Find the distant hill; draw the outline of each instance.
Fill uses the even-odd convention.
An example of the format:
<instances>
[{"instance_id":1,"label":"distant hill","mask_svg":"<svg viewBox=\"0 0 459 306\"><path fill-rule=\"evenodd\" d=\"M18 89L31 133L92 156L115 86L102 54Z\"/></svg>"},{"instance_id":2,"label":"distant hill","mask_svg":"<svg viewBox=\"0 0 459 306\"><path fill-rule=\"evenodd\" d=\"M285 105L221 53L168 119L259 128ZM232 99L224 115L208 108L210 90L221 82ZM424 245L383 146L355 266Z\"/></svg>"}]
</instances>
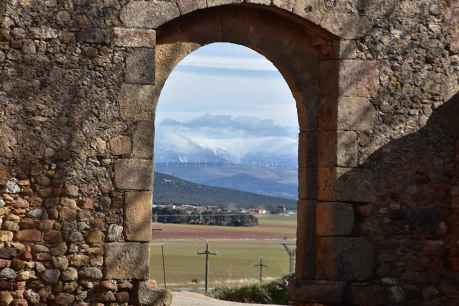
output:
<instances>
[{"instance_id":1,"label":"distant hill","mask_svg":"<svg viewBox=\"0 0 459 306\"><path fill-rule=\"evenodd\" d=\"M193 183L176 177L156 172L155 174L154 193L154 203L176 203L202 205L213 205L225 207L254 208L259 207L263 207L267 209L275 208L280 205L284 205L290 209L296 209L296 201L289 199L261 195L253 193L224 188L216 187Z\"/></svg>"},{"instance_id":2,"label":"distant hill","mask_svg":"<svg viewBox=\"0 0 459 306\"><path fill-rule=\"evenodd\" d=\"M297 199L298 193L298 173L296 168L285 168L262 166L225 163L155 163L155 169L159 172L181 178L196 183L211 186L232 189L277 197L293 199Z\"/></svg>"}]
</instances>

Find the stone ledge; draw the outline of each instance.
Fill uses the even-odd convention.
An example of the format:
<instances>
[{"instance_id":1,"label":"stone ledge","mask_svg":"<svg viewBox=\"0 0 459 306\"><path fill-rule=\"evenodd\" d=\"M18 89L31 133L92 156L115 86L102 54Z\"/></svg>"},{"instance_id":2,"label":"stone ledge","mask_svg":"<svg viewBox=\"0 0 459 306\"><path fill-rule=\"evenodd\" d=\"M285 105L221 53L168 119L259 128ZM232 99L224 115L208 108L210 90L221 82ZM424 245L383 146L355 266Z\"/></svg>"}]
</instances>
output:
<instances>
[{"instance_id":1,"label":"stone ledge","mask_svg":"<svg viewBox=\"0 0 459 306\"><path fill-rule=\"evenodd\" d=\"M289 285L289 296L293 301L298 302L334 304L341 304L344 302L345 290L345 282L316 281L298 281L298 280Z\"/></svg>"}]
</instances>

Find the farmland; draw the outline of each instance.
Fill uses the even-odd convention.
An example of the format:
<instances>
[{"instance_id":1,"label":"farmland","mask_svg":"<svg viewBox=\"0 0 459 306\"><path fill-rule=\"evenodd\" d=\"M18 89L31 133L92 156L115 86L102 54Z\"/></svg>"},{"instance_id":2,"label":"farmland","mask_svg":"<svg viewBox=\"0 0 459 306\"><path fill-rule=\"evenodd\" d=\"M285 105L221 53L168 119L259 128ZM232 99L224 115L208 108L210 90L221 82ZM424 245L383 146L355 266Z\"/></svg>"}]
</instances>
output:
<instances>
[{"instance_id":1,"label":"farmland","mask_svg":"<svg viewBox=\"0 0 459 306\"><path fill-rule=\"evenodd\" d=\"M164 245L166 264L166 274L168 286L174 288L184 288L194 290L202 288L204 265L204 258L195 254L205 247L205 240L209 240L209 246L212 251L216 251L219 255L210 257L210 271L209 275L210 287L226 285L235 286L250 282L256 281L257 275L257 270L254 266L257 262L258 257L263 257L263 263L267 265L264 275L266 279L279 277L288 273L288 257L280 244L284 237L288 238L290 243L294 243L296 228L296 216L265 216L260 218L260 225L253 227L230 227L195 225L173 224L154 224L153 228L161 228L162 232L156 231L152 232L155 238L151 247L151 276L161 284L163 277L161 258L161 244Z\"/></svg>"}]
</instances>

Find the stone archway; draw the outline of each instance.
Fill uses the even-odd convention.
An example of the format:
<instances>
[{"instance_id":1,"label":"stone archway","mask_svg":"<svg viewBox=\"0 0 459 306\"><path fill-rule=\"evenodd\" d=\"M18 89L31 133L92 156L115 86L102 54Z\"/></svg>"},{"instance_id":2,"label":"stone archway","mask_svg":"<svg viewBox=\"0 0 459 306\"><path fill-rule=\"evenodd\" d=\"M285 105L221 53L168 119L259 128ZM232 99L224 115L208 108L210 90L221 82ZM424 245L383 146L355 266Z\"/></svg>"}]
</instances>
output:
<instances>
[{"instance_id":1,"label":"stone archway","mask_svg":"<svg viewBox=\"0 0 459 306\"><path fill-rule=\"evenodd\" d=\"M356 132L369 128L375 113L367 98L376 93L377 62L339 59L346 56L340 39L309 21L276 8L244 4L207 8L180 17L164 8L172 18L149 19L147 12L161 12L157 9L149 11L151 3L140 1L128 6L121 16L130 28L114 28L114 42L117 46L129 48L130 54L126 60L125 83L121 86L120 101L121 116L132 126L132 152L129 158L115 161L115 184L120 191L126 192L125 222L127 242L113 249L107 244L108 257L106 262L108 277L117 279L132 278L131 272L113 274L111 267L121 266L134 247L144 251L151 236L151 185L155 107L165 81L176 64L188 54L201 46L215 42L230 42L246 46L262 54L278 68L290 87L296 102L300 129L299 142L299 190L296 282L291 289L291 299L298 304L312 302L339 304L344 301L346 284L355 281L365 281L372 278L374 259L372 246L366 239L354 236L354 204L368 201L364 194L348 192L354 184L337 179L351 169L357 167ZM140 278L148 274L146 265ZM181 5L181 12L189 7Z\"/></svg>"}]
</instances>

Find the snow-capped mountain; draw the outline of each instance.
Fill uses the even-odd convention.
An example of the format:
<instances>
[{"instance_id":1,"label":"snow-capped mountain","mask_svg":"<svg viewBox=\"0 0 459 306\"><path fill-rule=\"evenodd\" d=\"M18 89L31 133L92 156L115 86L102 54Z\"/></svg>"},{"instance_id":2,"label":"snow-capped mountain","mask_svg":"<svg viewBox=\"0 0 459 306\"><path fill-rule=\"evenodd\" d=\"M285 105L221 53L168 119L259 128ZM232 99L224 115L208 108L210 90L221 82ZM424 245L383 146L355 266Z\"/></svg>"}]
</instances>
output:
<instances>
[{"instance_id":1,"label":"snow-capped mountain","mask_svg":"<svg viewBox=\"0 0 459 306\"><path fill-rule=\"evenodd\" d=\"M297 168L297 132L296 128L281 126L270 120L266 120L250 117L237 117L217 115L205 115L186 122L182 122L166 119L156 126L155 163L227 163L289 168Z\"/></svg>"}]
</instances>

